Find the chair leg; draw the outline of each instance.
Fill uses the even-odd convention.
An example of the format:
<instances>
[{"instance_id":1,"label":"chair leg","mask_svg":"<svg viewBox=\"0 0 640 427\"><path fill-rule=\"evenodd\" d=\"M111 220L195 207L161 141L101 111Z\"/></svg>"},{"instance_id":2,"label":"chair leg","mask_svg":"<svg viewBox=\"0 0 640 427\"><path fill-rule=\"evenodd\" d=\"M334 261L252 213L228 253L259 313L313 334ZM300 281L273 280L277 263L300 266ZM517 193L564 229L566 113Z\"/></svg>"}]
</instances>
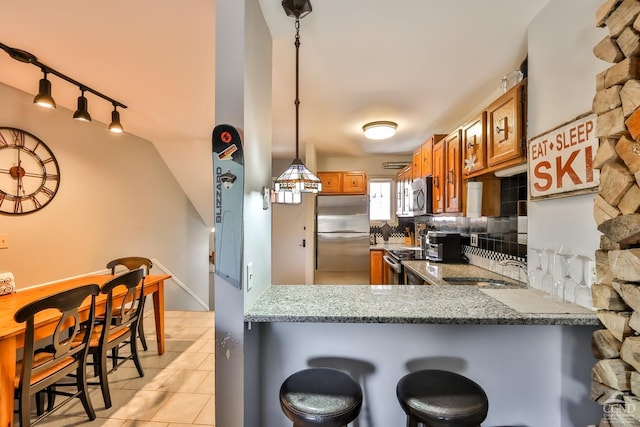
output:
<instances>
[{"instance_id":1,"label":"chair leg","mask_svg":"<svg viewBox=\"0 0 640 427\"><path fill-rule=\"evenodd\" d=\"M111 353L112 365L112 369L115 371L117 369L118 365L118 353L119 347L117 346L112 348Z\"/></svg>"},{"instance_id":2,"label":"chair leg","mask_svg":"<svg viewBox=\"0 0 640 427\"><path fill-rule=\"evenodd\" d=\"M82 363L78 368L76 375L78 391L80 392L79 397L81 401L86 413L91 421L96 420L96 415L89 396L88 389L86 374L86 364Z\"/></svg>"},{"instance_id":3,"label":"chair leg","mask_svg":"<svg viewBox=\"0 0 640 427\"><path fill-rule=\"evenodd\" d=\"M47 388L47 401L48 399L47 408L47 412L48 412L52 411L55 405L56 394L55 393L56 388L55 385L53 385Z\"/></svg>"},{"instance_id":4,"label":"chair leg","mask_svg":"<svg viewBox=\"0 0 640 427\"><path fill-rule=\"evenodd\" d=\"M99 367L99 380L103 397L105 408L111 408L112 404L110 396L108 381L108 370L106 354L105 355L103 351L100 356Z\"/></svg>"},{"instance_id":5,"label":"chair leg","mask_svg":"<svg viewBox=\"0 0 640 427\"><path fill-rule=\"evenodd\" d=\"M144 325L143 316L144 312L140 313L140 317L138 323L138 335L139 337L144 351L147 351L148 349L144 332Z\"/></svg>"},{"instance_id":6,"label":"chair leg","mask_svg":"<svg viewBox=\"0 0 640 427\"><path fill-rule=\"evenodd\" d=\"M28 389L24 388L20 390L19 408L19 412L20 426L22 427L26 427L30 426L30 397Z\"/></svg>"},{"instance_id":7,"label":"chair leg","mask_svg":"<svg viewBox=\"0 0 640 427\"><path fill-rule=\"evenodd\" d=\"M132 331L131 342L131 355L132 357L137 370L140 377L144 377L144 374L143 369L138 356L137 345L137 338L135 332L135 330Z\"/></svg>"},{"instance_id":8,"label":"chair leg","mask_svg":"<svg viewBox=\"0 0 640 427\"><path fill-rule=\"evenodd\" d=\"M44 391L36 393L35 398L36 408L36 412L38 416L42 415L44 412L44 400L45 392Z\"/></svg>"}]
</instances>

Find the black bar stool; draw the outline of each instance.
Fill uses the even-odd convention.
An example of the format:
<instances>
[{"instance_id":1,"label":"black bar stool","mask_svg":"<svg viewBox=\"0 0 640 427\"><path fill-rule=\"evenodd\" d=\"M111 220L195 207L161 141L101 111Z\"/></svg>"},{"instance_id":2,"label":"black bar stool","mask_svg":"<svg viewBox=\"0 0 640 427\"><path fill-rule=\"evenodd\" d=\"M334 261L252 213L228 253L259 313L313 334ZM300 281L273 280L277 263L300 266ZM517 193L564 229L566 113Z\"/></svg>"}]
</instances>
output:
<instances>
[{"instance_id":1,"label":"black bar stool","mask_svg":"<svg viewBox=\"0 0 640 427\"><path fill-rule=\"evenodd\" d=\"M407 415L407 427L417 427L419 423L429 427L478 427L486 418L488 411L488 400L485 392L478 384L463 376L452 372L439 370L421 370L404 376L398 382L396 392L398 400L402 408Z\"/></svg>"},{"instance_id":2,"label":"black bar stool","mask_svg":"<svg viewBox=\"0 0 640 427\"><path fill-rule=\"evenodd\" d=\"M363 397L361 387L351 376L338 370L329 368L311 368L296 372L288 377L281 386L279 396L282 409L285 414L293 423L293 427L342 427L356 419L361 409Z\"/></svg>"}]
</instances>

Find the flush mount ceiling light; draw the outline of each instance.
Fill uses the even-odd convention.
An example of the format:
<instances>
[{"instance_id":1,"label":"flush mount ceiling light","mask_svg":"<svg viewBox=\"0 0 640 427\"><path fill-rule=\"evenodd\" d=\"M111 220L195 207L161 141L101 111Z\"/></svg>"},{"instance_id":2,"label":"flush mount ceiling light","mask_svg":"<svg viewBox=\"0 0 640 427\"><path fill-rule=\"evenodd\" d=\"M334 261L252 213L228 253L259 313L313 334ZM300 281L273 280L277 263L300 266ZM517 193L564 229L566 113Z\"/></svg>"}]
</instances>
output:
<instances>
[{"instance_id":1,"label":"flush mount ceiling light","mask_svg":"<svg viewBox=\"0 0 640 427\"><path fill-rule=\"evenodd\" d=\"M389 138L394 135L397 127L397 125L395 122L387 121L374 121L376 122L371 122L364 125L363 128L364 133L367 138L376 140L385 139Z\"/></svg>"},{"instance_id":2,"label":"flush mount ceiling light","mask_svg":"<svg viewBox=\"0 0 640 427\"><path fill-rule=\"evenodd\" d=\"M296 33L295 37L296 59L295 67L296 76L295 80L296 90L296 95L295 104L296 114L295 123L296 127L295 134L296 154L295 158L289 167L276 179L274 184L276 192L285 192L300 193L305 192L316 193L321 191L321 180L307 168L299 158L299 48L300 44L299 29L299 20L310 13L312 9L309 0L283 0L282 5L287 15L295 18L295 23ZM300 197L289 197L282 200L290 200L290 202L285 201L284 203L299 203Z\"/></svg>"},{"instance_id":3,"label":"flush mount ceiling light","mask_svg":"<svg viewBox=\"0 0 640 427\"><path fill-rule=\"evenodd\" d=\"M47 78L47 74L52 74L78 87L81 91L81 95L78 99L78 109L73 113L73 118L80 121L91 122L91 117L88 111L88 103L87 99L84 95L85 90L111 103L114 107L112 114L112 120L109 126L110 131L116 133L123 133L123 128L120 122L120 117L116 107L127 108L127 106L83 84L40 62L35 55L23 50L10 47L0 43L0 49L4 50L10 57L20 62L31 64L41 69L44 76L39 82L39 90L34 99L34 103L40 106L51 109L56 108L56 104L51 94L51 83Z\"/></svg>"}]
</instances>

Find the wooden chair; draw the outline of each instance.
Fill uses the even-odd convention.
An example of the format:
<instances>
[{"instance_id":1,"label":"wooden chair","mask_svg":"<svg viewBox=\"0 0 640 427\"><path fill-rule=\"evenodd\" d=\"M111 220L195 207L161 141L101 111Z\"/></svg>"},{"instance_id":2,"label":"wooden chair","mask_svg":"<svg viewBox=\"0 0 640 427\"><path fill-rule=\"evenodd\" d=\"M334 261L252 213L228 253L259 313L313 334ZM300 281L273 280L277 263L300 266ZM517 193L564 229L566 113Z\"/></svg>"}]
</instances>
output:
<instances>
[{"instance_id":1,"label":"wooden chair","mask_svg":"<svg viewBox=\"0 0 640 427\"><path fill-rule=\"evenodd\" d=\"M121 258L115 259L106 264L106 268L111 269L111 274L116 274L120 267L121 267L127 270L131 270L142 267L146 268L145 274L149 274L150 269L153 267L152 261L150 259L142 257L125 257ZM144 351L148 351L148 348L144 331L144 322L141 316L141 319L138 325L138 336L141 342ZM145 297L141 310L144 310ZM140 315L144 317L144 314Z\"/></svg>"},{"instance_id":2,"label":"wooden chair","mask_svg":"<svg viewBox=\"0 0 640 427\"><path fill-rule=\"evenodd\" d=\"M98 285L90 284L49 296L33 302L19 309L14 316L15 321L19 323L26 322L23 357L17 364L14 397L19 400L19 418L21 427L30 426L30 396L35 395L38 402L38 416L34 422L37 422L69 401L73 398L79 398L90 420L94 420L96 416L87 389L86 364L89 347L87 334L81 339L77 339L82 325L90 331L93 327L95 316L95 299L100 291ZM41 337L35 334L35 318L40 312L53 309L60 311L61 315L52 334L47 339L48 345L36 349L36 341L41 342ZM91 295L91 304L88 321L80 323L78 309L84 300ZM49 406L47 411L43 413L41 396L46 391L49 395ZM54 407L54 395L68 396L64 401ZM59 389L72 385L78 390L74 393L64 392ZM64 383L59 382L67 377Z\"/></svg>"},{"instance_id":3,"label":"wooden chair","mask_svg":"<svg viewBox=\"0 0 640 427\"><path fill-rule=\"evenodd\" d=\"M106 409L112 406L108 382L108 373L113 371L128 360L133 360L140 377L145 376L138 357L137 346L137 327L141 317L141 312L144 296L144 280L145 272L142 267L122 274L102 285L100 289L102 293L107 295L104 319L97 321L89 342L89 352L92 356L94 366L100 381L89 385L100 385ZM124 287L128 290L120 304L115 304L113 295L115 288ZM122 356L118 349L129 346L130 351L129 355ZM108 370L107 359L112 359L112 369ZM78 334L77 339L83 334Z\"/></svg>"}]
</instances>

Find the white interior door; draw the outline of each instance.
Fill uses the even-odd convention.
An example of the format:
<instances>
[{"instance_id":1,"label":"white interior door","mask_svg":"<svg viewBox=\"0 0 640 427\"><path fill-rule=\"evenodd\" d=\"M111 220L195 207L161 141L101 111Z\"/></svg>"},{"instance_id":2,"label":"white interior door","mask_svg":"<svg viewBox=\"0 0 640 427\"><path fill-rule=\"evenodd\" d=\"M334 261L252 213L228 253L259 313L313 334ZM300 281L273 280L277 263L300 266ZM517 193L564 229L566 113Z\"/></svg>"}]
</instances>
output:
<instances>
[{"instance_id":1,"label":"white interior door","mask_svg":"<svg viewBox=\"0 0 640 427\"><path fill-rule=\"evenodd\" d=\"M305 236L305 208L304 200L302 204L296 205L272 204L272 263L271 274L272 284L305 284L305 250L313 250L313 242L306 241L306 247L302 247Z\"/></svg>"}]
</instances>

